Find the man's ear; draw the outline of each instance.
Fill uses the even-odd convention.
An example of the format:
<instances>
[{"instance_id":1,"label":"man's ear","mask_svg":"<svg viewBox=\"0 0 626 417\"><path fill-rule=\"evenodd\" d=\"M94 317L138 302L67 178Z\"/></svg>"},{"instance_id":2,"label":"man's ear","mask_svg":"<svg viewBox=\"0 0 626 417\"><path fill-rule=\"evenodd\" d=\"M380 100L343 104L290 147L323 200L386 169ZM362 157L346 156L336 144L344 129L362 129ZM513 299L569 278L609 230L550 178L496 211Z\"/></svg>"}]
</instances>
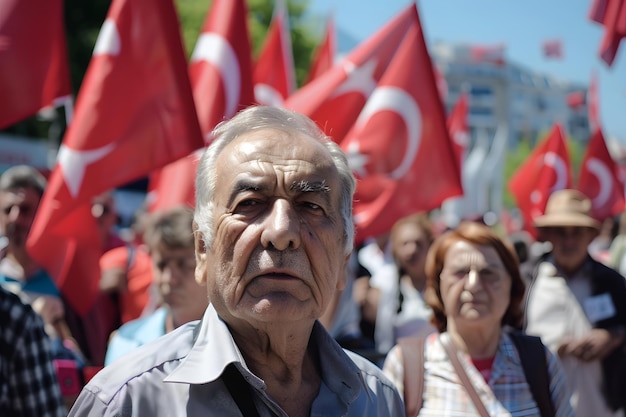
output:
<instances>
[{"instance_id":1,"label":"man's ear","mask_svg":"<svg viewBox=\"0 0 626 417\"><path fill-rule=\"evenodd\" d=\"M206 246L203 238L201 233L194 227L194 237L195 257L196 261L195 274L195 280L200 284L204 284L206 281L206 275L207 259Z\"/></svg>"},{"instance_id":2,"label":"man's ear","mask_svg":"<svg viewBox=\"0 0 626 417\"><path fill-rule=\"evenodd\" d=\"M350 259L351 254L348 254L344 259L344 261L342 265L342 269L343 273L339 275L336 286L336 290L340 291L344 290L347 284L348 267L348 263Z\"/></svg>"}]
</instances>

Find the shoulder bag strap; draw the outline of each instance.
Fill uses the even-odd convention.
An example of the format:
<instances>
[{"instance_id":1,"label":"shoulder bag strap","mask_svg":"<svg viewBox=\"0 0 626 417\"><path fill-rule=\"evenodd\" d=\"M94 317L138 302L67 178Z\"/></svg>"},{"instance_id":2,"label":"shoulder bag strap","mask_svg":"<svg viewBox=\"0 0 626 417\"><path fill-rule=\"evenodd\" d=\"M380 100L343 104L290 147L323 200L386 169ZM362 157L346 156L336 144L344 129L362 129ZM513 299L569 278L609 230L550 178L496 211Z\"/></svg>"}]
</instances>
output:
<instances>
[{"instance_id":1,"label":"shoulder bag strap","mask_svg":"<svg viewBox=\"0 0 626 417\"><path fill-rule=\"evenodd\" d=\"M413 417L417 416L422 406L422 402L424 378L424 349L425 337L405 337L398 340L402 355L403 361L404 379L404 398L406 417Z\"/></svg>"},{"instance_id":2,"label":"shoulder bag strap","mask_svg":"<svg viewBox=\"0 0 626 417\"><path fill-rule=\"evenodd\" d=\"M249 384L245 380L242 374L238 370L235 365L231 363L227 366L222 375L222 378L231 396L241 411L243 417L259 417L259 414L254 404Z\"/></svg>"},{"instance_id":3,"label":"shoulder bag strap","mask_svg":"<svg viewBox=\"0 0 626 417\"><path fill-rule=\"evenodd\" d=\"M463 367L458 358L456 350L449 338L440 336L440 340L443 345L450 360L457 374L480 415L483 417L489 417L489 414L478 394L469 379Z\"/></svg>"},{"instance_id":4,"label":"shoulder bag strap","mask_svg":"<svg viewBox=\"0 0 626 417\"><path fill-rule=\"evenodd\" d=\"M546 357L545 348L539 337L527 335L519 332L511 332L509 335L514 343L518 351L525 376L531 392L536 402L542 417L555 417L554 405L551 398L550 389L550 377Z\"/></svg>"}]
</instances>

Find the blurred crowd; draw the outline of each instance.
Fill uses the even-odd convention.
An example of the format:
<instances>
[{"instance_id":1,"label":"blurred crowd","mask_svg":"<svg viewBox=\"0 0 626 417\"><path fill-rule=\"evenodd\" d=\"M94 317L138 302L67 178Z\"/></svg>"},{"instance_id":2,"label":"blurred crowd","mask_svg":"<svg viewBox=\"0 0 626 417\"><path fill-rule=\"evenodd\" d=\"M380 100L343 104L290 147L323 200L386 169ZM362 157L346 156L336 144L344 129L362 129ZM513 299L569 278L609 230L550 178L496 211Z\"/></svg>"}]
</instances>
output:
<instances>
[{"instance_id":1,"label":"blurred crowd","mask_svg":"<svg viewBox=\"0 0 626 417\"><path fill-rule=\"evenodd\" d=\"M626 215L600 222L590 216L590 201L576 190L560 190L551 195L545 214L535 220L534 234L527 231L506 232L500 224L487 224L480 218L447 228L433 213L417 213L398 220L388 233L368 239L354 249L347 263L345 288L338 292L320 321L341 347L359 353L384 371L409 401L405 390L408 354L401 352L402 341L418 338L422 350L422 391L416 413L433 416L456 405L437 403L451 386L438 386L434 381L444 365L439 362L448 338L462 340L471 359L470 379L478 391L488 386L493 393L493 404L485 403L491 415L500 415L508 401L526 401L522 398L500 398L505 389L499 386L498 367L503 366L492 353L515 346L511 332L538 336L548 349L546 359L553 415L600 416L624 416L626 366L624 346L626 324ZM104 250L100 261L99 298L86 316L75 313L51 278L27 253L25 242L47 180L31 166L13 166L0 176L0 286L0 315L9 314L12 325L20 327L11 333L3 330L3 342L16 346L21 333L37 333L39 337L25 335L19 350L40 352L35 360L16 360L12 378L26 375L12 396L25 401L18 408L35 410L33 415L65 415L84 385L98 371L134 349L203 316L209 302L206 290L195 278L193 211L184 207L158 212L147 212L143 206L138 209L131 226L121 231L113 192L105 193L92 200L92 214L97 220ZM465 315L479 314L482 302L494 318L476 329ZM455 293L458 300L472 299L479 313L449 310ZM485 357L481 352L495 336L498 347ZM44 397L47 410L26 395ZM508 375L504 387L514 383L517 376ZM32 380L34 373L43 378L39 386ZM482 377L477 383L471 371ZM461 409L468 404L458 401Z\"/></svg>"}]
</instances>

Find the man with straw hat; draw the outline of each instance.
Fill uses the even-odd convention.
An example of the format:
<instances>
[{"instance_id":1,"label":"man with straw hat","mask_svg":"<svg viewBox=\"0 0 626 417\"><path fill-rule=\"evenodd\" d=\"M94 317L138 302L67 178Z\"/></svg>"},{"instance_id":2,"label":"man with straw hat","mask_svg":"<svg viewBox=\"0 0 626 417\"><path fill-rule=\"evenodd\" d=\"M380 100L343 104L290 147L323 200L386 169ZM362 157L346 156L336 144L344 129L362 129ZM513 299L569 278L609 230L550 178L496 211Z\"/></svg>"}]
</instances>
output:
<instances>
[{"instance_id":1,"label":"man with straw hat","mask_svg":"<svg viewBox=\"0 0 626 417\"><path fill-rule=\"evenodd\" d=\"M614 270L593 259L588 252L588 246L597 235L600 227L600 222L591 216L591 201L581 191L567 189L554 192L548 200L545 214L536 218L533 225L538 229L540 239L551 243L553 249L539 259L532 271L527 291L525 332L541 337L544 343L560 356L572 391L572 405L577 416L623 416L626 408L626 358L624 347L626 331L626 280Z\"/></svg>"}]
</instances>

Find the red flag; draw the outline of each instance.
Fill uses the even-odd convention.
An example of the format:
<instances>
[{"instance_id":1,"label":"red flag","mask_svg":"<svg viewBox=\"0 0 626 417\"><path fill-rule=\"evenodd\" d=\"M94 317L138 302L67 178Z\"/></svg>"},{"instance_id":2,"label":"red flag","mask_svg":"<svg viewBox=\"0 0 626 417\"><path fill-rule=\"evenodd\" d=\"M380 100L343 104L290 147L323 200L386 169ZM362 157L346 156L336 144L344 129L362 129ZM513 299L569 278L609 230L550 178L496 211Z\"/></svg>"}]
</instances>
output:
<instances>
[{"instance_id":1,"label":"red flag","mask_svg":"<svg viewBox=\"0 0 626 417\"><path fill-rule=\"evenodd\" d=\"M295 71L292 50L288 11L283 0L276 0L274 14L254 70L254 91L256 100L259 104L280 106L295 89Z\"/></svg>"},{"instance_id":2,"label":"red flag","mask_svg":"<svg viewBox=\"0 0 626 417\"><path fill-rule=\"evenodd\" d=\"M192 54L189 70L199 120L206 143L210 142L209 136L214 127L223 120L231 117L238 111L254 103L254 97L252 81L252 62L251 47L247 21L248 11L245 0L214 0Z\"/></svg>"},{"instance_id":3,"label":"red flag","mask_svg":"<svg viewBox=\"0 0 626 417\"><path fill-rule=\"evenodd\" d=\"M597 220L602 221L619 213L624 210L624 187L620 179L619 172L619 166L613 159L610 154L607 147L601 130L597 129L590 140L581 165L581 171L579 180L578 189L589 197L592 201L592 214Z\"/></svg>"},{"instance_id":4,"label":"red flag","mask_svg":"<svg viewBox=\"0 0 626 417\"><path fill-rule=\"evenodd\" d=\"M435 79L442 102L446 101L448 94L448 88L447 81L445 77L437 66L433 64L433 70L435 75Z\"/></svg>"},{"instance_id":5,"label":"red flag","mask_svg":"<svg viewBox=\"0 0 626 417\"><path fill-rule=\"evenodd\" d=\"M591 75L591 79L587 94L587 99L588 117L590 129L593 133L600 128L599 107L598 84L597 74L594 70Z\"/></svg>"},{"instance_id":6,"label":"red flag","mask_svg":"<svg viewBox=\"0 0 626 417\"><path fill-rule=\"evenodd\" d=\"M589 19L600 24L604 24L608 3L613 0L593 0L592 6L589 12Z\"/></svg>"},{"instance_id":7,"label":"red flag","mask_svg":"<svg viewBox=\"0 0 626 417\"><path fill-rule=\"evenodd\" d=\"M562 43L560 39L555 39L549 40L544 41L542 45L543 53L546 58L552 58L559 59L563 58L563 50Z\"/></svg>"},{"instance_id":8,"label":"red flag","mask_svg":"<svg viewBox=\"0 0 626 417\"><path fill-rule=\"evenodd\" d=\"M488 63L500 66L504 65L505 61L504 52L505 54L505 45L488 45L486 46L472 46L470 49L470 56L471 60L475 62Z\"/></svg>"},{"instance_id":9,"label":"red flag","mask_svg":"<svg viewBox=\"0 0 626 417\"><path fill-rule=\"evenodd\" d=\"M63 14L63 0L35 0L26 2L18 0L3 0L0 5L0 129L4 128L36 113L42 108L60 103L62 99L69 99L71 92Z\"/></svg>"},{"instance_id":10,"label":"red flag","mask_svg":"<svg viewBox=\"0 0 626 417\"><path fill-rule=\"evenodd\" d=\"M586 96L584 92L582 91L575 91L568 94L567 93L566 99L567 105L571 108L575 110L578 109L584 105L585 105L586 100Z\"/></svg>"},{"instance_id":11,"label":"red flag","mask_svg":"<svg viewBox=\"0 0 626 417\"><path fill-rule=\"evenodd\" d=\"M99 276L98 258L102 250L96 240L97 230L91 211L91 197L138 178L202 146L202 139L194 106L176 12L171 1L130 0L113 0L101 30L77 100L74 120L67 131L46 191L38 210L28 242L32 255L55 277L57 284L78 313L87 312L95 298Z\"/></svg>"},{"instance_id":12,"label":"red flag","mask_svg":"<svg viewBox=\"0 0 626 417\"><path fill-rule=\"evenodd\" d=\"M355 218L359 240L388 231L397 219L413 212L437 208L447 198L462 194L460 179L447 131L444 113L430 60L417 14L416 20L404 38L392 61L363 109L356 122L341 144L359 180L354 204Z\"/></svg>"},{"instance_id":13,"label":"red flag","mask_svg":"<svg viewBox=\"0 0 626 417\"><path fill-rule=\"evenodd\" d=\"M198 115L206 145L211 141L210 133L220 121L230 118L238 111L252 104L254 100L252 77L252 61L247 19L248 13L245 0L215 0L206 18L192 55L189 70ZM150 200L149 210L154 211L170 208L183 204L194 206L194 182L198 159L197 155L191 154L167 166L151 177L149 186Z\"/></svg>"},{"instance_id":14,"label":"red flag","mask_svg":"<svg viewBox=\"0 0 626 417\"><path fill-rule=\"evenodd\" d=\"M417 7L414 2L371 37L359 45L343 61L290 96L285 103L285 107L302 113L310 117L330 136L339 143L356 120L368 97L373 91L409 28L417 24Z\"/></svg>"},{"instance_id":15,"label":"red flag","mask_svg":"<svg viewBox=\"0 0 626 417\"><path fill-rule=\"evenodd\" d=\"M307 79L305 83L306 84L317 78L328 70L333 66L336 53L336 34L334 20L332 16L327 21L325 37L316 50L311 65Z\"/></svg>"},{"instance_id":16,"label":"red flag","mask_svg":"<svg viewBox=\"0 0 626 417\"><path fill-rule=\"evenodd\" d=\"M524 219L524 228L536 236L536 232L533 226L533 218L543 214L548 198L554 191L571 187L571 169L570 160L565 141L560 125L555 124L549 135L540 145L536 147L523 164L519 166L509 181L508 187L515 199Z\"/></svg>"},{"instance_id":17,"label":"red flag","mask_svg":"<svg viewBox=\"0 0 626 417\"><path fill-rule=\"evenodd\" d=\"M608 66L611 66L619 48L622 38L626 37L626 1L622 0L606 0L606 3L595 5L590 14L595 21L595 18L601 19L604 29L604 35L600 47L600 56L606 62Z\"/></svg>"},{"instance_id":18,"label":"red flag","mask_svg":"<svg viewBox=\"0 0 626 417\"><path fill-rule=\"evenodd\" d=\"M459 173L462 172L461 168L469 142L469 136L470 132L467 120L468 114L468 97L466 93L461 93L456 104L447 120L447 126L453 149Z\"/></svg>"}]
</instances>

